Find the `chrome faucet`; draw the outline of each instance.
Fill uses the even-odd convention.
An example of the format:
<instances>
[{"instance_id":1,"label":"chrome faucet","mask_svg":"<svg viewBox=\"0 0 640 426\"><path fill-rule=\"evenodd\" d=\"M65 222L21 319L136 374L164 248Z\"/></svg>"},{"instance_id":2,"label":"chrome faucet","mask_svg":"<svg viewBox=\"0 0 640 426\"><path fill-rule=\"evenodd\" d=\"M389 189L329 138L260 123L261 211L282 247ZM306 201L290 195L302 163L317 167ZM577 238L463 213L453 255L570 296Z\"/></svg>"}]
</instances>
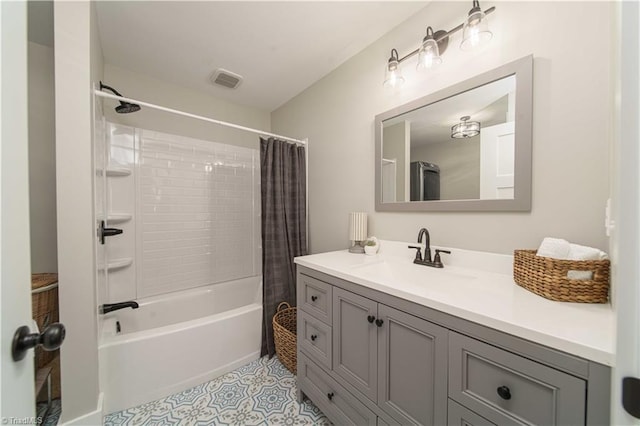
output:
<instances>
[{"instance_id":1,"label":"chrome faucet","mask_svg":"<svg viewBox=\"0 0 640 426\"><path fill-rule=\"evenodd\" d=\"M425 228L421 228L418 235L418 243L422 243L423 236L425 237L424 260L421 253L422 247L420 246L408 246L408 248L412 248L417 250L415 258L413 263L421 265L439 268L445 267L441 260L440 253L450 254L451 252L448 250L436 249L434 259L431 258L430 237L429 231Z\"/></svg>"},{"instance_id":2,"label":"chrome faucet","mask_svg":"<svg viewBox=\"0 0 640 426\"><path fill-rule=\"evenodd\" d=\"M130 307L133 309L137 309L139 306L137 302L133 301L125 301L127 302L122 302L110 304L104 304L99 307L99 314L106 314L113 311L122 309Z\"/></svg>"}]
</instances>

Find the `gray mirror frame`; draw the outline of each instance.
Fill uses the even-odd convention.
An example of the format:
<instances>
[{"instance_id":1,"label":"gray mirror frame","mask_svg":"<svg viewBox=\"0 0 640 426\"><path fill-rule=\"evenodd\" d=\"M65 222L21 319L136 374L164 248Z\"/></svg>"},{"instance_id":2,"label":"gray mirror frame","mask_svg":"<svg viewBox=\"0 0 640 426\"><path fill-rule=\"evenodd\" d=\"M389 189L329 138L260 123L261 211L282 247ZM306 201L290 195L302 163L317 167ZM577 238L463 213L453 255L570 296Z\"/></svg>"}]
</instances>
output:
<instances>
[{"instance_id":1,"label":"gray mirror frame","mask_svg":"<svg viewBox=\"0 0 640 426\"><path fill-rule=\"evenodd\" d=\"M383 212L412 211L531 211L532 175L532 121L533 99L533 56L529 55L434 93L415 100L375 116L375 210ZM443 200L382 203L382 125L383 121L453 96L511 75L516 75L516 95L515 148L514 199L504 200Z\"/></svg>"}]
</instances>

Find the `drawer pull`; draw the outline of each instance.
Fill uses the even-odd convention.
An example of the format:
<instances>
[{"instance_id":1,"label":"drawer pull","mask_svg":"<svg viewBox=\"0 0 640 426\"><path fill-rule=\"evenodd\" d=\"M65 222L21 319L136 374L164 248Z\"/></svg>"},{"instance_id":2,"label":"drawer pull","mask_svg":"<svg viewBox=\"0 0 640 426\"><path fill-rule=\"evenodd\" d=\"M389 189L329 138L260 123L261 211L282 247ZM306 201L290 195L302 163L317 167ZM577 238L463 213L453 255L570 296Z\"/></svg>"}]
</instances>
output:
<instances>
[{"instance_id":1,"label":"drawer pull","mask_svg":"<svg viewBox=\"0 0 640 426\"><path fill-rule=\"evenodd\" d=\"M375 321L377 326L380 327L383 325L384 321L382 319L378 319Z\"/></svg>"},{"instance_id":2,"label":"drawer pull","mask_svg":"<svg viewBox=\"0 0 640 426\"><path fill-rule=\"evenodd\" d=\"M506 386L502 386L497 388L497 392L500 397L505 400L507 400L511 399L511 394L510 389Z\"/></svg>"},{"instance_id":3,"label":"drawer pull","mask_svg":"<svg viewBox=\"0 0 640 426\"><path fill-rule=\"evenodd\" d=\"M315 302L317 300L318 296L314 295L312 295L311 298L312 302Z\"/></svg>"},{"instance_id":4,"label":"drawer pull","mask_svg":"<svg viewBox=\"0 0 640 426\"><path fill-rule=\"evenodd\" d=\"M368 317L367 315L367 320L369 323L373 323L375 319L375 317L371 315L369 315Z\"/></svg>"},{"instance_id":5,"label":"drawer pull","mask_svg":"<svg viewBox=\"0 0 640 426\"><path fill-rule=\"evenodd\" d=\"M327 394L328 399L331 401L334 396L334 394L335 393L331 392Z\"/></svg>"},{"instance_id":6,"label":"drawer pull","mask_svg":"<svg viewBox=\"0 0 640 426\"><path fill-rule=\"evenodd\" d=\"M316 340L318 336L316 334L312 334L310 337L312 341L315 341Z\"/></svg>"}]
</instances>

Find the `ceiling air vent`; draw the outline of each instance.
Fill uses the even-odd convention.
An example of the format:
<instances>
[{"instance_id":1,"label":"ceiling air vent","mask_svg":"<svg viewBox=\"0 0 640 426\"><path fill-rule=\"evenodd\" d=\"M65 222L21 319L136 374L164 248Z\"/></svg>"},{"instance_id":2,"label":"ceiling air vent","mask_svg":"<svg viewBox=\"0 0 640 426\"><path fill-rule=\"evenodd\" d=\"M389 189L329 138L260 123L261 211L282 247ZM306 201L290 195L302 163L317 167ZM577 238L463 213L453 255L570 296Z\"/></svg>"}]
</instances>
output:
<instances>
[{"instance_id":1,"label":"ceiling air vent","mask_svg":"<svg viewBox=\"0 0 640 426\"><path fill-rule=\"evenodd\" d=\"M224 69L220 68L215 71L211 76L210 79L213 84L219 85L228 88L234 89L238 87L242 81L243 77L239 75Z\"/></svg>"}]
</instances>

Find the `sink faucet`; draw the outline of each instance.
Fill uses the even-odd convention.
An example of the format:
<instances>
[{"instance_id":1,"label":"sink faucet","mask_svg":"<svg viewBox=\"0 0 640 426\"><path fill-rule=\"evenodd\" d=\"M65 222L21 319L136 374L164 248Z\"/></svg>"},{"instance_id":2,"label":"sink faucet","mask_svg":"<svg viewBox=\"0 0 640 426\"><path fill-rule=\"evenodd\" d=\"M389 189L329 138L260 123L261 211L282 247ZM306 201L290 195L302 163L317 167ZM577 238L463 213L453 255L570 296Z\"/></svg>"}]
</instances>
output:
<instances>
[{"instance_id":1,"label":"sink faucet","mask_svg":"<svg viewBox=\"0 0 640 426\"><path fill-rule=\"evenodd\" d=\"M125 308L131 307L133 309L137 309L139 306L137 302L133 301L125 301L127 302L122 302L110 304L104 304L99 307L99 314L106 314L113 311L118 310Z\"/></svg>"},{"instance_id":2,"label":"sink faucet","mask_svg":"<svg viewBox=\"0 0 640 426\"><path fill-rule=\"evenodd\" d=\"M421 228L418 235L418 243L422 243L422 239L425 237L425 244L424 259L422 258L421 251L422 247L418 246L408 246L408 248L412 248L417 250L415 258L413 263L421 265L439 268L445 267L441 260L440 253L445 253L450 254L451 252L447 250L437 249L435 251L435 255L432 261L431 257L430 238L429 231L425 228Z\"/></svg>"},{"instance_id":3,"label":"sink faucet","mask_svg":"<svg viewBox=\"0 0 640 426\"><path fill-rule=\"evenodd\" d=\"M425 228L421 228L419 232L417 241L418 243L422 243L423 236L426 236L424 254L424 262L432 262L431 255L430 240L430 236L429 231Z\"/></svg>"}]
</instances>

